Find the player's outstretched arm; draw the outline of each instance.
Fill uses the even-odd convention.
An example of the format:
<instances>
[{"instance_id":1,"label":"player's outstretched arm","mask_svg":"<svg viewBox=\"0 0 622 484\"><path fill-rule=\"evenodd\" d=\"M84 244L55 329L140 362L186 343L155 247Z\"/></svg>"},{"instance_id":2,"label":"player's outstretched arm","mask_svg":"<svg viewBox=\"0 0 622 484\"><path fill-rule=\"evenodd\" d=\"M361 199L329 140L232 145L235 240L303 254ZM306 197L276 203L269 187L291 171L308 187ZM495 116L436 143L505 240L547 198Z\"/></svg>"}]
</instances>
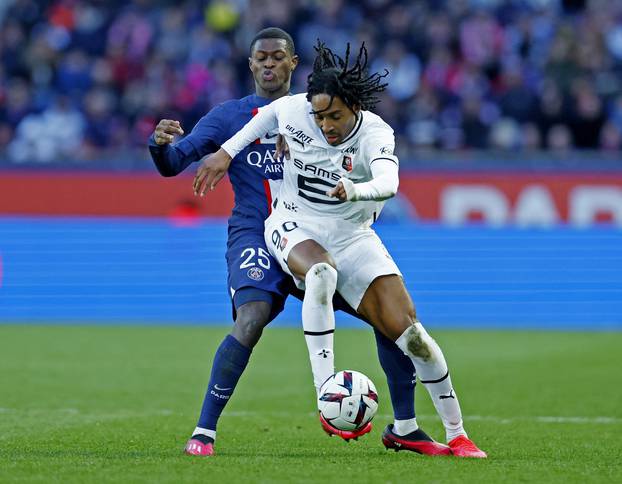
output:
<instances>
[{"instance_id":1,"label":"player's outstretched arm","mask_svg":"<svg viewBox=\"0 0 622 484\"><path fill-rule=\"evenodd\" d=\"M221 145L221 148L225 150L232 159L234 157L247 146L264 135L278 128L278 120L277 116L276 105L287 100L287 97L273 102L266 106L259 108L258 113L243 127L233 136Z\"/></svg>"},{"instance_id":2,"label":"player's outstretched arm","mask_svg":"<svg viewBox=\"0 0 622 484\"><path fill-rule=\"evenodd\" d=\"M222 148L216 152L204 158L199 167L193 182L194 195L204 196L206 189L213 190L218 183L225 175L233 158Z\"/></svg>"}]
</instances>

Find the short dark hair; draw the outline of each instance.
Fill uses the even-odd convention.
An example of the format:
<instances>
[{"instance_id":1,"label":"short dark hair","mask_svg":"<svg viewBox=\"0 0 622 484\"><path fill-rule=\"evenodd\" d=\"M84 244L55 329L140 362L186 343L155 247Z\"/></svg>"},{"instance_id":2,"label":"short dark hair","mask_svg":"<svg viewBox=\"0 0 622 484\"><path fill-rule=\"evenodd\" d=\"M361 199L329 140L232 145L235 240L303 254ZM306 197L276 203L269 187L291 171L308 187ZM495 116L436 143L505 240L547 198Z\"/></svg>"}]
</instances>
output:
<instances>
[{"instance_id":1,"label":"short dark hair","mask_svg":"<svg viewBox=\"0 0 622 484\"><path fill-rule=\"evenodd\" d=\"M270 27L262 30L255 35L250 44L250 49L251 55L256 42L261 39L282 39L286 41L286 47L289 54L293 56L295 53L295 49L294 42L290 34L282 29L275 27Z\"/></svg>"},{"instance_id":2,"label":"short dark hair","mask_svg":"<svg viewBox=\"0 0 622 484\"><path fill-rule=\"evenodd\" d=\"M364 42L360 48L359 53L353 66L349 69L350 51L350 44L348 43L346 49L345 60L335 54L319 39L315 50L317 54L313 66L313 71L308 75L307 98L308 102L316 94L327 94L331 96L331 100L326 110L330 107L335 96L338 96L352 111L355 105L364 110L368 110L374 107L379 101L376 93L383 92L388 84L380 81L390 73L385 69L384 73L375 73L368 75L367 71L368 55Z\"/></svg>"}]
</instances>

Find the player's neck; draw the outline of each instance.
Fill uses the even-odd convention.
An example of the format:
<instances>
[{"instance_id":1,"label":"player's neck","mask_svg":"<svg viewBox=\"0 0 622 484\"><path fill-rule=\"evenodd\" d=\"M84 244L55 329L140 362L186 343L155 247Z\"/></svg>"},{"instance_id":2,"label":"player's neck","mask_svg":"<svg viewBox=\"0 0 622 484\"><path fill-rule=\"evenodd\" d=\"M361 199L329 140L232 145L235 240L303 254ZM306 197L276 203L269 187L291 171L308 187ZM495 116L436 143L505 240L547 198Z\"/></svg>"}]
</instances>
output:
<instances>
[{"instance_id":1,"label":"player's neck","mask_svg":"<svg viewBox=\"0 0 622 484\"><path fill-rule=\"evenodd\" d=\"M267 91L256 85L256 90L255 92L257 96L268 99L273 101L282 97L289 95L289 85L288 85L276 91Z\"/></svg>"},{"instance_id":2,"label":"player's neck","mask_svg":"<svg viewBox=\"0 0 622 484\"><path fill-rule=\"evenodd\" d=\"M348 133L344 135L342 140L341 140L340 144L347 140L359 124L359 116L361 116L361 115L360 111L359 113L354 113L355 117L354 123L352 127L348 132Z\"/></svg>"}]
</instances>

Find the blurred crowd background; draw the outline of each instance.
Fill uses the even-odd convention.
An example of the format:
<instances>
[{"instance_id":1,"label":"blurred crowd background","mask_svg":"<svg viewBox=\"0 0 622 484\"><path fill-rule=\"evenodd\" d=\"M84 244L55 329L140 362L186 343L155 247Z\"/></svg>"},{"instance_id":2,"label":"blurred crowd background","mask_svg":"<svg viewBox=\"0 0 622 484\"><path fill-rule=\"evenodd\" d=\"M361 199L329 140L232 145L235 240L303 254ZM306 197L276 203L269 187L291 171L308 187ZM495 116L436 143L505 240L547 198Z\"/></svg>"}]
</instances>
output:
<instances>
[{"instance_id":1,"label":"blurred crowd background","mask_svg":"<svg viewBox=\"0 0 622 484\"><path fill-rule=\"evenodd\" d=\"M342 54L347 42L367 42L372 61L371 70L389 69L389 86L376 110L396 130L399 154L404 163L425 153L463 153L478 150L503 150L514 153L548 152L562 155L575 150L615 154L622 148L622 0L449 0L445 1L317 0L150 1L146 0L2 0L0 8L0 166L54 165L99 166L123 170L145 166L147 139L160 118L179 119L186 132L217 103L254 92L247 61L250 41L257 31L267 26L280 26L292 34L302 62L295 75L293 92L304 92L317 37Z\"/></svg>"}]
</instances>

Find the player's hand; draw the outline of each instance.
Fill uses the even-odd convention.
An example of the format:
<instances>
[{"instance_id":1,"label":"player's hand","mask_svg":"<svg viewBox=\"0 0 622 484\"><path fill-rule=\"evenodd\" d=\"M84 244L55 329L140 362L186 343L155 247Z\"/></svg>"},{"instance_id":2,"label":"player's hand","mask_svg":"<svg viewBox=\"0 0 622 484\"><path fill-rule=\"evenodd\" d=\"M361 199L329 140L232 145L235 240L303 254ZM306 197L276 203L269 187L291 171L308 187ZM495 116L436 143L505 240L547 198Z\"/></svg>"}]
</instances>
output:
<instances>
[{"instance_id":1,"label":"player's hand","mask_svg":"<svg viewBox=\"0 0 622 484\"><path fill-rule=\"evenodd\" d=\"M204 196L206 189L213 190L226 173L231 162L231 158L225 150L219 149L218 151L203 159L198 169L193 182L194 195Z\"/></svg>"},{"instance_id":2,"label":"player's hand","mask_svg":"<svg viewBox=\"0 0 622 484\"><path fill-rule=\"evenodd\" d=\"M166 145L172 143L175 135L183 135L184 133L179 122L180 121L163 119L158 124L154 132L154 139L157 145Z\"/></svg>"},{"instance_id":3,"label":"player's hand","mask_svg":"<svg viewBox=\"0 0 622 484\"><path fill-rule=\"evenodd\" d=\"M334 188L326 192L327 196L337 198L340 200L344 201L348 200L353 201L355 200L355 189L354 184L351 180L342 177Z\"/></svg>"},{"instance_id":4,"label":"player's hand","mask_svg":"<svg viewBox=\"0 0 622 484\"><path fill-rule=\"evenodd\" d=\"M275 155L276 159L280 159L283 155L288 161L290 158L290 154L289 147L284 136L280 134L277 137Z\"/></svg>"}]
</instances>

